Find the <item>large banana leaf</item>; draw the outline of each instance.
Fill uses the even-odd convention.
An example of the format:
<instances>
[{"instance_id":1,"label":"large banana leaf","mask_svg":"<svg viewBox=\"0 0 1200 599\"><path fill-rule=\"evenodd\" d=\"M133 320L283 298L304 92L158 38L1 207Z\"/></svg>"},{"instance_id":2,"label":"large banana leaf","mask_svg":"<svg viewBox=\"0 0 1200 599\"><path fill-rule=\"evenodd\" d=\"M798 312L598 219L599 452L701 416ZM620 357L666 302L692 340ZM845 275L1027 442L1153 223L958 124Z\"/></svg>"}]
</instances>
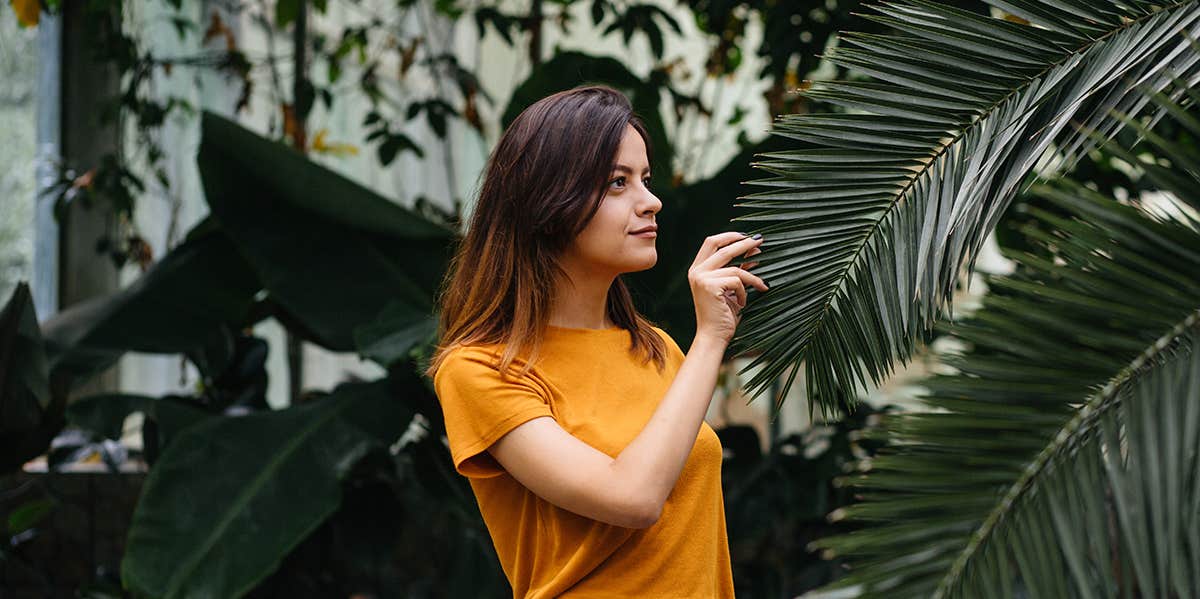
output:
<instances>
[{"instance_id":1,"label":"large banana leaf","mask_svg":"<svg viewBox=\"0 0 1200 599\"><path fill-rule=\"evenodd\" d=\"M775 125L774 134L797 140L796 149L765 154L757 166L777 176L753 182L771 189L746 196L740 206L753 210L738 217L766 236L759 272L772 289L750 303L734 347L759 354L743 371L754 371L747 386L758 394L783 376L785 393L803 362L810 400L827 412L850 405L857 391L888 376L896 359L906 360L919 340L927 339L962 274L1028 174L1052 147L1064 150L1068 163L1093 144L1089 135L1069 126L1073 121L1108 137L1123 123L1111 113L1143 114L1151 94L1166 88L1177 75L1189 84L1195 80L1200 53L1189 38L1200 32L1200 0L989 0L988 4L1017 18L992 18L926 0L898 0L877 5L874 19L897 30L895 35L845 34L829 59L876 78L869 82L817 81L804 94L849 109L852 113L783 116Z\"/></svg>"},{"instance_id":2,"label":"large banana leaf","mask_svg":"<svg viewBox=\"0 0 1200 599\"><path fill-rule=\"evenodd\" d=\"M211 229L209 221L203 221L186 239L129 286L107 295L87 300L57 313L42 324L50 370L69 379L73 387L114 364L126 351L158 353L183 353L200 347L223 327L236 328L245 325L256 292L260 289L259 281L225 234Z\"/></svg>"},{"instance_id":3,"label":"large banana leaf","mask_svg":"<svg viewBox=\"0 0 1200 599\"><path fill-rule=\"evenodd\" d=\"M818 545L851 561L850 573L836 585L865 597L1191 597L1200 590L1200 391L1200 223L1185 214L1169 220L1098 194L1082 184L1064 180L1034 187L1036 224L1023 228L1034 250L1017 256L1017 273L988 279L991 289L978 312L949 330L970 349L947 362L955 371L926 380L928 412L888 417L885 427L893 452L874 459L869 473L850 482L862 488L864 502L836 514L869 524L861 531L821 541ZM1183 164L1200 158L1196 149L1163 143L1149 164ZM1200 173L1177 169L1173 174L1193 180L1181 203L1195 203Z\"/></svg>"},{"instance_id":4,"label":"large banana leaf","mask_svg":"<svg viewBox=\"0 0 1200 599\"><path fill-rule=\"evenodd\" d=\"M50 375L30 290L27 284L21 283L15 287L11 296L0 310L0 475L15 470L26 461L44 452L53 437L62 426L65 396L51 397Z\"/></svg>"},{"instance_id":5,"label":"large banana leaf","mask_svg":"<svg viewBox=\"0 0 1200 599\"><path fill-rule=\"evenodd\" d=\"M430 317L433 297L446 265L454 236L453 232L311 161L287 146L263 138L215 114L205 113L202 118L203 136L198 161L208 203L217 222L257 274L288 327L330 350L347 351L355 350L355 329L372 324L389 307L389 317L406 316L396 326L414 325Z\"/></svg>"},{"instance_id":6,"label":"large banana leaf","mask_svg":"<svg viewBox=\"0 0 1200 599\"><path fill-rule=\"evenodd\" d=\"M0 310L0 434L21 429L36 423L40 418L41 411L47 407L50 401L49 384L49 372L31 294L27 284L21 283L15 287L11 296Z\"/></svg>"},{"instance_id":7,"label":"large banana leaf","mask_svg":"<svg viewBox=\"0 0 1200 599\"><path fill-rule=\"evenodd\" d=\"M405 431L413 414L387 379L370 383L345 383L323 398L276 411L257 412L246 416L215 418L187 427L175 437L149 474L133 516L122 566L123 585L139 594L154 597L235 597L243 595L278 566L283 557L340 505L340 480L367 449L390 444Z\"/></svg>"}]
</instances>

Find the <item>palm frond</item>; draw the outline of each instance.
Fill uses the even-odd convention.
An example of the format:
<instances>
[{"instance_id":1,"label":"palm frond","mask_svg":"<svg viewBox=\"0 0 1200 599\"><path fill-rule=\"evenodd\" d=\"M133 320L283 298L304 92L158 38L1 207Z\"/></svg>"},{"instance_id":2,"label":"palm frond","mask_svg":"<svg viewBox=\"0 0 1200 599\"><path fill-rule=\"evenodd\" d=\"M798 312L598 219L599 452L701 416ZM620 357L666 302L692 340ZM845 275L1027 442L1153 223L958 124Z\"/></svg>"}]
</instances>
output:
<instances>
[{"instance_id":1,"label":"palm frond","mask_svg":"<svg viewBox=\"0 0 1200 599\"><path fill-rule=\"evenodd\" d=\"M850 557L851 571L837 586L856 589L863 597L1033 597L1200 596L1200 346L1200 230L1192 220L1159 218L1064 178L1034 186L1031 193L1046 206L1028 209L1036 221L1022 229L1035 249L1018 256L1014 275L988 278L990 290L978 312L948 329L970 349L946 361L955 371L926 380L928 411L889 417L883 427L894 452L873 459L870 472L849 482L862 488L865 501L838 515L873 523L860 531L818 542L826 551ZM1200 150L1161 141L1157 158L1138 162L1179 164L1200 158ZM1200 173L1178 172L1197 186ZM1170 100L1157 96L1155 104L1167 109Z\"/></svg>"},{"instance_id":2,"label":"palm frond","mask_svg":"<svg viewBox=\"0 0 1200 599\"><path fill-rule=\"evenodd\" d=\"M1192 597L1200 595L1200 482L1200 373L1200 313L1189 315L1079 409L1020 475L989 514L942 579L934 596L979 597L1018 583L1032 595L1050 597L1135 595L1146 597ZM1116 528L1108 521L1115 513Z\"/></svg>"},{"instance_id":3,"label":"palm frond","mask_svg":"<svg viewBox=\"0 0 1200 599\"><path fill-rule=\"evenodd\" d=\"M1096 143L1083 130L1111 137L1124 122L1111 114L1160 116L1149 98L1161 91L1176 99L1185 91L1172 81L1194 82L1200 75L1200 53L1191 41L1200 30L1200 1L1036 0L990 0L991 5L1026 20L1028 24L984 16L926 0L899 0L879 5L873 18L895 28L896 35L845 34L829 59L873 76L877 82L815 82L804 94L857 112L852 114L783 116L772 132L801 142L796 150L764 154L756 166L776 176L751 182L770 189L745 196L739 206L751 210L738 218L766 236L758 271L772 287L747 308L735 348L755 357L742 372L752 372L747 388L757 396L790 370L781 398L803 363L810 400L828 413L850 403L858 390L883 379L929 335L962 275L1027 175L1052 148L1072 160Z\"/></svg>"}]
</instances>

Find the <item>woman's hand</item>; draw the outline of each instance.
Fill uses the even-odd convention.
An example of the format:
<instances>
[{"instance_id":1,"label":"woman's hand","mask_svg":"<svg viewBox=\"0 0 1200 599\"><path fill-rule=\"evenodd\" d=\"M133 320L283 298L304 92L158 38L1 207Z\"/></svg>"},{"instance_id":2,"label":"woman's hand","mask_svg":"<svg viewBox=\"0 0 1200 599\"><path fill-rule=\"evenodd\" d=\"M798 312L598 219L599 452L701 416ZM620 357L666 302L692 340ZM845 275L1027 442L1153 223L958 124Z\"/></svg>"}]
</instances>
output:
<instances>
[{"instance_id":1,"label":"woman's hand","mask_svg":"<svg viewBox=\"0 0 1200 599\"><path fill-rule=\"evenodd\" d=\"M731 340L740 318L740 311L746 306L746 286L750 285L762 291L769 289L762 280L742 267L726 265L737 256L750 256L760 253L761 238L747 237L737 232L727 232L706 238L688 272L688 276L696 311L697 337L707 336L726 344Z\"/></svg>"}]
</instances>

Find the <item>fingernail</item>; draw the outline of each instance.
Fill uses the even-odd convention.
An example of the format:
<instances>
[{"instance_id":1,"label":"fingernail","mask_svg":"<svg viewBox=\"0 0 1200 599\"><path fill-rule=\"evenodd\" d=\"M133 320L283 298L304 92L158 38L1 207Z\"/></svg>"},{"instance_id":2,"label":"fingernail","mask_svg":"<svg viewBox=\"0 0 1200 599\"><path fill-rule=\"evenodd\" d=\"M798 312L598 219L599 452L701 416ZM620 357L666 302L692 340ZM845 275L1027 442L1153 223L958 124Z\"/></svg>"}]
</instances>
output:
<instances>
[{"instance_id":1,"label":"fingernail","mask_svg":"<svg viewBox=\"0 0 1200 599\"><path fill-rule=\"evenodd\" d=\"M752 239L757 240L762 238L762 235L757 233L751 237Z\"/></svg>"}]
</instances>

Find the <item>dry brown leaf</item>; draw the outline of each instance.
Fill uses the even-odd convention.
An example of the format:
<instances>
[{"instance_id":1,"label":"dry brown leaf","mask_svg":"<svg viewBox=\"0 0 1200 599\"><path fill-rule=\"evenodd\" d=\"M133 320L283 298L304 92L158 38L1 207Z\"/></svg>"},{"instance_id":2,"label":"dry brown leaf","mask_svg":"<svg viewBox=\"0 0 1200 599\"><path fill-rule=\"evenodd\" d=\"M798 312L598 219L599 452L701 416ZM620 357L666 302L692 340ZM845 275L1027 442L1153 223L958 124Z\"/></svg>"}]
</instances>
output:
<instances>
[{"instance_id":1,"label":"dry brown leaf","mask_svg":"<svg viewBox=\"0 0 1200 599\"><path fill-rule=\"evenodd\" d=\"M423 39L419 36L412 40L408 46L403 49L401 53L400 76L403 77L415 61L415 55L418 47L422 40Z\"/></svg>"},{"instance_id":2,"label":"dry brown leaf","mask_svg":"<svg viewBox=\"0 0 1200 599\"><path fill-rule=\"evenodd\" d=\"M17 18L18 24L22 27L29 27L36 26L39 22L41 9L39 0L10 0L11 5Z\"/></svg>"},{"instance_id":3,"label":"dry brown leaf","mask_svg":"<svg viewBox=\"0 0 1200 599\"><path fill-rule=\"evenodd\" d=\"M475 102L475 90L472 88L465 98L465 105L463 113L463 118L482 135L484 132L483 126Z\"/></svg>"},{"instance_id":4,"label":"dry brown leaf","mask_svg":"<svg viewBox=\"0 0 1200 599\"><path fill-rule=\"evenodd\" d=\"M327 129L321 128L314 136L311 147L311 151L323 154L330 154L339 156L356 155L360 152L357 147L351 144L326 141Z\"/></svg>"},{"instance_id":5,"label":"dry brown leaf","mask_svg":"<svg viewBox=\"0 0 1200 599\"><path fill-rule=\"evenodd\" d=\"M212 13L209 27L206 31L203 38L203 44L218 36L222 36L225 40L227 50L231 52L236 49L236 42L232 31L224 22L218 13L215 9Z\"/></svg>"},{"instance_id":6,"label":"dry brown leaf","mask_svg":"<svg viewBox=\"0 0 1200 599\"><path fill-rule=\"evenodd\" d=\"M76 189L91 189L96 173L96 169L94 168L75 178L71 186Z\"/></svg>"},{"instance_id":7,"label":"dry brown leaf","mask_svg":"<svg viewBox=\"0 0 1200 599\"><path fill-rule=\"evenodd\" d=\"M1024 25L1030 25L1029 21L1021 17L1007 13L1003 13L1003 18L1004 20Z\"/></svg>"},{"instance_id":8,"label":"dry brown leaf","mask_svg":"<svg viewBox=\"0 0 1200 599\"><path fill-rule=\"evenodd\" d=\"M295 112L292 104L286 103L281 104L281 110L284 120L284 136L292 142L294 147L304 149L306 145L303 133L296 118Z\"/></svg>"}]
</instances>

